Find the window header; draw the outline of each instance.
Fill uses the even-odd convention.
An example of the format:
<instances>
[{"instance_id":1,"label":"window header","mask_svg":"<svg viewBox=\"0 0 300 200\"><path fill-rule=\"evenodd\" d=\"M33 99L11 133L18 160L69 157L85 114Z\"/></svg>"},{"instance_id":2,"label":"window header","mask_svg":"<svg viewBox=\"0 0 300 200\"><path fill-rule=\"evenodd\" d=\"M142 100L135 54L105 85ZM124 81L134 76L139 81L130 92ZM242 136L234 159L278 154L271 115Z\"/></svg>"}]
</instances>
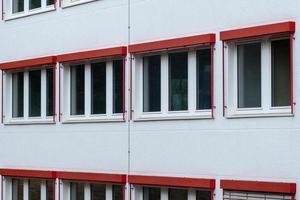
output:
<instances>
[{"instance_id":1,"label":"window header","mask_svg":"<svg viewBox=\"0 0 300 200\"><path fill-rule=\"evenodd\" d=\"M52 179L56 178L56 172L50 171L33 170L15 169L0 169L0 175L6 176L19 177L23 177L40 178L47 178Z\"/></svg>"},{"instance_id":2,"label":"window header","mask_svg":"<svg viewBox=\"0 0 300 200\"><path fill-rule=\"evenodd\" d=\"M215 187L215 179L211 179L193 178L173 177L168 177L150 176L130 175L129 174L128 181L128 182L132 184L143 185L152 185L161 186L182 187L188 187L201 188L214 189Z\"/></svg>"},{"instance_id":3,"label":"window header","mask_svg":"<svg viewBox=\"0 0 300 200\"><path fill-rule=\"evenodd\" d=\"M118 47L103 49L94 50L78 52L70 53L59 55L57 57L58 62L68 62L72 61L88 59L99 58L117 56L123 56L127 54L127 47L121 46L122 47Z\"/></svg>"},{"instance_id":4,"label":"window header","mask_svg":"<svg viewBox=\"0 0 300 200\"><path fill-rule=\"evenodd\" d=\"M48 57L43 57L30 59L15 61L10 62L0 63L0 69L2 70L6 70L15 69L24 68L33 67L41 65L46 65L55 64L56 62L56 56L46 56Z\"/></svg>"},{"instance_id":5,"label":"window header","mask_svg":"<svg viewBox=\"0 0 300 200\"><path fill-rule=\"evenodd\" d=\"M257 26L245 28L231 30L220 32L220 40L221 40L225 41L252 37L269 35L285 33L294 33L295 31L295 22L289 21L290 22L285 22L272 24Z\"/></svg>"},{"instance_id":6,"label":"window header","mask_svg":"<svg viewBox=\"0 0 300 200\"><path fill-rule=\"evenodd\" d=\"M132 53L142 53L152 51L157 51L167 49L174 49L178 48L191 46L200 45L207 43L215 43L215 34L206 34L202 35L199 35L187 37L171 39L158 41L144 43L129 45L129 52Z\"/></svg>"},{"instance_id":7,"label":"window header","mask_svg":"<svg viewBox=\"0 0 300 200\"><path fill-rule=\"evenodd\" d=\"M227 180L221 180L221 186L220 186L222 189L231 190L249 191L264 192L284 193L295 194L296 192L296 183L285 183L271 182L251 181L247 181Z\"/></svg>"}]
</instances>

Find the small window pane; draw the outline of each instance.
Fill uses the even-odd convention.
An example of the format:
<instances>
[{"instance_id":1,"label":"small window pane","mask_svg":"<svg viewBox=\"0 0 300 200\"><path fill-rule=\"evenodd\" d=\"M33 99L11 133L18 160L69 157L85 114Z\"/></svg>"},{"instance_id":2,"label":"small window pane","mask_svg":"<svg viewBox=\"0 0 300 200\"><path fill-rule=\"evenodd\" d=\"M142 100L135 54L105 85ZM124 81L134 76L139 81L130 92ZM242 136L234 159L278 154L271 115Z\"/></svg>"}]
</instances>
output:
<instances>
[{"instance_id":1,"label":"small window pane","mask_svg":"<svg viewBox=\"0 0 300 200\"><path fill-rule=\"evenodd\" d=\"M12 116L15 117L23 117L24 109L24 73L22 72L12 73Z\"/></svg>"},{"instance_id":2,"label":"small window pane","mask_svg":"<svg viewBox=\"0 0 300 200\"><path fill-rule=\"evenodd\" d=\"M30 117L34 117L41 116L41 70L36 70L34 71L30 71L29 74L29 115Z\"/></svg>"},{"instance_id":3,"label":"small window pane","mask_svg":"<svg viewBox=\"0 0 300 200\"><path fill-rule=\"evenodd\" d=\"M197 51L197 110L210 109L211 107L211 58L210 49L203 49Z\"/></svg>"},{"instance_id":4,"label":"small window pane","mask_svg":"<svg viewBox=\"0 0 300 200\"><path fill-rule=\"evenodd\" d=\"M47 6L52 5L54 4L54 0L47 0Z\"/></svg>"},{"instance_id":5,"label":"small window pane","mask_svg":"<svg viewBox=\"0 0 300 200\"><path fill-rule=\"evenodd\" d=\"M211 192L209 191L196 191L196 200L211 200Z\"/></svg>"},{"instance_id":6,"label":"small window pane","mask_svg":"<svg viewBox=\"0 0 300 200\"><path fill-rule=\"evenodd\" d=\"M32 9L40 8L41 6L41 0L29 0L29 7L30 11Z\"/></svg>"},{"instance_id":7,"label":"small window pane","mask_svg":"<svg viewBox=\"0 0 300 200\"><path fill-rule=\"evenodd\" d=\"M91 200L105 200L106 196L105 197L106 189L105 185L101 184L94 183L92 184L91 185Z\"/></svg>"},{"instance_id":8,"label":"small window pane","mask_svg":"<svg viewBox=\"0 0 300 200\"><path fill-rule=\"evenodd\" d=\"M187 190L181 189L169 189L169 198L167 199L172 200L187 200L188 193Z\"/></svg>"},{"instance_id":9,"label":"small window pane","mask_svg":"<svg viewBox=\"0 0 300 200\"><path fill-rule=\"evenodd\" d=\"M84 183L80 182L71 182L70 185L70 200L84 200Z\"/></svg>"},{"instance_id":10,"label":"small window pane","mask_svg":"<svg viewBox=\"0 0 300 200\"><path fill-rule=\"evenodd\" d=\"M106 112L106 65L105 61L100 63L93 63L91 66L91 73L92 77L91 79L92 83L91 92L92 97L91 100L91 110L92 114L105 114Z\"/></svg>"},{"instance_id":11,"label":"small window pane","mask_svg":"<svg viewBox=\"0 0 300 200\"><path fill-rule=\"evenodd\" d=\"M23 12L24 10L24 0L13 0L12 5L12 13L14 13Z\"/></svg>"},{"instance_id":12,"label":"small window pane","mask_svg":"<svg viewBox=\"0 0 300 200\"><path fill-rule=\"evenodd\" d=\"M30 179L29 182L29 200L40 200L41 198L41 181L38 179Z\"/></svg>"},{"instance_id":13,"label":"small window pane","mask_svg":"<svg viewBox=\"0 0 300 200\"><path fill-rule=\"evenodd\" d=\"M50 180L47 180L46 183L46 200L53 200L53 194L54 190L53 192L54 181Z\"/></svg>"},{"instance_id":14,"label":"small window pane","mask_svg":"<svg viewBox=\"0 0 300 200\"><path fill-rule=\"evenodd\" d=\"M111 200L122 200L123 198L123 190L121 185L113 185L113 199Z\"/></svg>"},{"instance_id":15,"label":"small window pane","mask_svg":"<svg viewBox=\"0 0 300 200\"><path fill-rule=\"evenodd\" d=\"M121 113L123 112L122 107L122 103L123 97L122 99L123 87L122 79L123 75L123 61L121 60L117 60L113 61L113 113Z\"/></svg>"},{"instance_id":16,"label":"small window pane","mask_svg":"<svg viewBox=\"0 0 300 200\"><path fill-rule=\"evenodd\" d=\"M261 107L261 43L254 43L248 44L238 45L238 103L238 108L246 108Z\"/></svg>"},{"instance_id":17,"label":"small window pane","mask_svg":"<svg viewBox=\"0 0 300 200\"><path fill-rule=\"evenodd\" d=\"M271 46L272 44L272 105L273 107L280 106L289 106L290 104L290 42L287 38L286 40L282 40L272 41Z\"/></svg>"},{"instance_id":18,"label":"small window pane","mask_svg":"<svg viewBox=\"0 0 300 200\"><path fill-rule=\"evenodd\" d=\"M84 65L77 65L71 67L71 115L83 115L85 111L84 109L85 99L85 89L84 91L85 85L85 75L84 71L85 67Z\"/></svg>"},{"instance_id":19,"label":"small window pane","mask_svg":"<svg viewBox=\"0 0 300 200\"><path fill-rule=\"evenodd\" d=\"M24 189L23 183L23 179L12 179L12 200L23 200L23 187Z\"/></svg>"},{"instance_id":20,"label":"small window pane","mask_svg":"<svg viewBox=\"0 0 300 200\"><path fill-rule=\"evenodd\" d=\"M156 55L158 56L148 56L143 58L143 111L146 112L151 112L160 111L161 109L161 59L160 55Z\"/></svg>"},{"instance_id":21,"label":"small window pane","mask_svg":"<svg viewBox=\"0 0 300 200\"><path fill-rule=\"evenodd\" d=\"M46 90L47 94L46 105L46 112L47 116L53 116L53 69L47 69L46 74Z\"/></svg>"},{"instance_id":22,"label":"small window pane","mask_svg":"<svg viewBox=\"0 0 300 200\"><path fill-rule=\"evenodd\" d=\"M161 192L160 188L148 187L144 187L143 190L143 200L160 200L161 196Z\"/></svg>"},{"instance_id":23,"label":"small window pane","mask_svg":"<svg viewBox=\"0 0 300 200\"><path fill-rule=\"evenodd\" d=\"M174 111L187 110L188 108L188 54L187 52L184 52L180 53L175 53L169 54L169 109L170 111Z\"/></svg>"}]
</instances>

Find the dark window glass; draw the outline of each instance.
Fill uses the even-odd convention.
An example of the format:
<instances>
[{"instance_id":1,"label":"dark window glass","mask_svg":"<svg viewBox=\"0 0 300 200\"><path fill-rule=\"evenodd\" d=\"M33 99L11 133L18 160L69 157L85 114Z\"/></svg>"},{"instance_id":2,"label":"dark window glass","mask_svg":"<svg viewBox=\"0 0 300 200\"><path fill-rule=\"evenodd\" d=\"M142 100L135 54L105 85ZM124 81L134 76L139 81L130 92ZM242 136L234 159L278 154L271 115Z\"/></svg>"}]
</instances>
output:
<instances>
[{"instance_id":1,"label":"dark window glass","mask_svg":"<svg viewBox=\"0 0 300 200\"><path fill-rule=\"evenodd\" d=\"M261 107L261 43L254 43L248 44L238 45L238 103L238 108L246 108Z\"/></svg>"},{"instance_id":2,"label":"dark window glass","mask_svg":"<svg viewBox=\"0 0 300 200\"><path fill-rule=\"evenodd\" d=\"M169 54L169 109L170 111L174 111L187 110L188 108L188 53L186 52L183 52L179 53L175 53Z\"/></svg>"},{"instance_id":3,"label":"dark window glass","mask_svg":"<svg viewBox=\"0 0 300 200\"><path fill-rule=\"evenodd\" d=\"M271 45L272 47L272 105L273 107L280 106L289 106L290 104L290 42L287 38L286 40L282 40L272 41Z\"/></svg>"},{"instance_id":4,"label":"dark window glass","mask_svg":"<svg viewBox=\"0 0 300 200\"><path fill-rule=\"evenodd\" d=\"M91 200L105 200L106 196L105 197L106 192L106 188L105 185L101 184L93 183L91 185Z\"/></svg>"},{"instance_id":5,"label":"dark window glass","mask_svg":"<svg viewBox=\"0 0 300 200\"><path fill-rule=\"evenodd\" d=\"M143 190L143 200L160 200L161 196L161 192L160 188L148 187L144 187Z\"/></svg>"},{"instance_id":6,"label":"dark window glass","mask_svg":"<svg viewBox=\"0 0 300 200\"><path fill-rule=\"evenodd\" d=\"M24 111L24 73L22 72L17 72L12 74L12 116L15 117L23 117Z\"/></svg>"},{"instance_id":7,"label":"dark window glass","mask_svg":"<svg viewBox=\"0 0 300 200\"><path fill-rule=\"evenodd\" d=\"M123 100L122 96L123 88L122 84L123 68L123 61L121 60L117 60L113 61L113 113L122 113L122 100Z\"/></svg>"},{"instance_id":8,"label":"dark window glass","mask_svg":"<svg viewBox=\"0 0 300 200\"><path fill-rule=\"evenodd\" d=\"M32 9L40 8L41 6L41 0L29 0L29 7L30 11Z\"/></svg>"},{"instance_id":9,"label":"dark window glass","mask_svg":"<svg viewBox=\"0 0 300 200\"><path fill-rule=\"evenodd\" d=\"M12 5L12 13L14 13L23 12L24 10L24 0L13 0Z\"/></svg>"},{"instance_id":10,"label":"dark window glass","mask_svg":"<svg viewBox=\"0 0 300 200\"><path fill-rule=\"evenodd\" d=\"M120 185L113 185L113 199L111 200L122 200L123 198L123 193L122 186Z\"/></svg>"},{"instance_id":11,"label":"dark window glass","mask_svg":"<svg viewBox=\"0 0 300 200\"><path fill-rule=\"evenodd\" d=\"M85 100L84 102L85 96L85 75L84 71L85 67L84 65L78 65L76 66L72 66L71 69L71 115L83 115L85 112L84 108Z\"/></svg>"},{"instance_id":12,"label":"dark window glass","mask_svg":"<svg viewBox=\"0 0 300 200\"><path fill-rule=\"evenodd\" d=\"M29 182L29 200L40 200L41 198L41 181L38 179L30 179Z\"/></svg>"},{"instance_id":13,"label":"dark window glass","mask_svg":"<svg viewBox=\"0 0 300 200\"><path fill-rule=\"evenodd\" d=\"M49 5L53 5L54 4L54 0L47 0L47 7Z\"/></svg>"},{"instance_id":14,"label":"dark window glass","mask_svg":"<svg viewBox=\"0 0 300 200\"><path fill-rule=\"evenodd\" d=\"M92 114L105 114L106 112L106 64L105 62L101 62L99 63L93 63L91 66L91 76L92 74L91 82L92 80L91 87L91 96L92 94L91 103L91 110Z\"/></svg>"},{"instance_id":15,"label":"dark window glass","mask_svg":"<svg viewBox=\"0 0 300 200\"><path fill-rule=\"evenodd\" d=\"M41 70L36 70L34 71L30 71L29 74L29 115L30 117L34 117L41 116Z\"/></svg>"},{"instance_id":16,"label":"dark window glass","mask_svg":"<svg viewBox=\"0 0 300 200\"><path fill-rule=\"evenodd\" d=\"M172 200L187 200L188 194L187 190L181 189L169 189L169 198L167 199Z\"/></svg>"},{"instance_id":17,"label":"dark window glass","mask_svg":"<svg viewBox=\"0 0 300 200\"><path fill-rule=\"evenodd\" d=\"M84 183L80 182L71 182L70 185L70 200L84 200Z\"/></svg>"},{"instance_id":18,"label":"dark window glass","mask_svg":"<svg viewBox=\"0 0 300 200\"><path fill-rule=\"evenodd\" d=\"M23 183L23 179L12 179L12 200L23 200L23 187L24 189Z\"/></svg>"},{"instance_id":19,"label":"dark window glass","mask_svg":"<svg viewBox=\"0 0 300 200\"><path fill-rule=\"evenodd\" d=\"M196 200L211 200L211 192L209 191L196 191Z\"/></svg>"},{"instance_id":20,"label":"dark window glass","mask_svg":"<svg viewBox=\"0 0 300 200\"><path fill-rule=\"evenodd\" d=\"M161 59L160 55L156 55L158 56L148 56L143 58L143 111L146 112L151 112L160 111L161 109Z\"/></svg>"},{"instance_id":21,"label":"dark window glass","mask_svg":"<svg viewBox=\"0 0 300 200\"><path fill-rule=\"evenodd\" d=\"M53 192L54 181L50 180L47 180L46 183L46 200L53 200L53 194L54 190Z\"/></svg>"},{"instance_id":22,"label":"dark window glass","mask_svg":"<svg viewBox=\"0 0 300 200\"><path fill-rule=\"evenodd\" d=\"M211 58L210 49L203 49L197 51L197 110L208 109L212 108L211 107Z\"/></svg>"},{"instance_id":23,"label":"dark window glass","mask_svg":"<svg viewBox=\"0 0 300 200\"><path fill-rule=\"evenodd\" d=\"M52 116L53 114L53 69L47 69L46 72L46 90L47 94L46 101L46 115L48 116Z\"/></svg>"}]
</instances>

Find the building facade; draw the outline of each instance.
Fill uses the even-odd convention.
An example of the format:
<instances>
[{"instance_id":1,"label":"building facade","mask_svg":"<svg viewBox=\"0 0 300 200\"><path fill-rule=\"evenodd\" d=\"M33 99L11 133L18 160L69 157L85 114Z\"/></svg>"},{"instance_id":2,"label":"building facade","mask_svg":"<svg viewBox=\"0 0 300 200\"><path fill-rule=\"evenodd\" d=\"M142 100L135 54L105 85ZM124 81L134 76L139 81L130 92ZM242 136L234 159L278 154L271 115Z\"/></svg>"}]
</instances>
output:
<instances>
[{"instance_id":1,"label":"building facade","mask_svg":"<svg viewBox=\"0 0 300 200\"><path fill-rule=\"evenodd\" d=\"M300 172L300 124L298 100L300 83L299 54L300 49L298 25L300 21L300 0L231 1L163 0L2 0L0 27L1 121L0 128L0 200L213 200L263 199L294 200L299 198Z\"/></svg>"}]
</instances>

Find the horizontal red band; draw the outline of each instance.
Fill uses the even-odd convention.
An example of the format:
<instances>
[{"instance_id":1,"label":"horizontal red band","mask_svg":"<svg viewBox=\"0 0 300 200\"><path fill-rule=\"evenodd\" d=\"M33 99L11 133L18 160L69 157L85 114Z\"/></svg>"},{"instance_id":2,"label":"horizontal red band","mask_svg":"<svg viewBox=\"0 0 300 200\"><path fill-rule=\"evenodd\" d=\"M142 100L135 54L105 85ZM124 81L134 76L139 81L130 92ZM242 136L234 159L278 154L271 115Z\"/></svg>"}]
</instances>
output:
<instances>
[{"instance_id":1,"label":"horizontal red band","mask_svg":"<svg viewBox=\"0 0 300 200\"><path fill-rule=\"evenodd\" d=\"M181 187L186 187L201 188L214 189L215 187L215 179L209 179L193 178L173 177L168 177L150 176L130 175L129 175L128 179L129 183L133 184L142 185L151 185L160 186Z\"/></svg>"},{"instance_id":2,"label":"horizontal red band","mask_svg":"<svg viewBox=\"0 0 300 200\"><path fill-rule=\"evenodd\" d=\"M295 22L286 22L271 24L258 26L245 28L238 29L225 31L220 32L220 39L224 41L246 38L252 37L270 35L274 34L287 33L294 33L295 31Z\"/></svg>"},{"instance_id":3,"label":"horizontal red band","mask_svg":"<svg viewBox=\"0 0 300 200\"><path fill-rule=\"evenodd\" d=\"M139 53L143 52L161 50L165 49L178 48L186 46L190 46L203 44L208 43L214 43L215 41L215 34L207 34L203 35L199 35L187 37L171 39L144 43L129 45L129 52L132 53Z\"/></svg>"},{"instance_id":4,"label":"horizontal red band","mask_svg":"<svg viewBox=\"0 0 300 200\"><path fill-rule=\"evenodd\" d=\"M46 56L48 57L43 57L30 59L24 60L14 61L10 62L0 63L0 69L5 70L14 69L23 68L34 67L40 65L46 65L55 64L56 62L56 56Z\"/></svg>"},{"instance_id":5,"label":"horizontal red band","mask_svg":"<svg viewBox=\"0 0 300 200\"><path fill-rule=\"evenodd\" d=\"M226 190L233 190L248 191L265 192L280 193L284 193L295 194L296 192L296 183L286 183L270 182L250 181L246 181L228 180L221 180L221 188L222 188Z\"/></svg>"},{"instance_id":6,"label":"horizontal red band","mask_svg":"<svg viewBox=\"0 0 300 200\"><path fill-rule=\"evenodd\" d=\"M0 175L6 176L19 177L37 178L41 178L52 179L56 178L56 172L51 171L33 170L14 169L0 169Z\"/></svg>"},{"instance_id":7,"label":"horizontal red band","mask_svg":"<svg viewBox=\"0 0 300 200\"><path fill-rule=\"evenodd\" d=\"M57 57L58 62L67 62L79 60L90 59L107 57L120 56L126 55L127 53L127 47L121 46L123 47L118 47L103 49L94 50L79 52L65 54L59 55Z\"/></svg>"}]
</instances>

